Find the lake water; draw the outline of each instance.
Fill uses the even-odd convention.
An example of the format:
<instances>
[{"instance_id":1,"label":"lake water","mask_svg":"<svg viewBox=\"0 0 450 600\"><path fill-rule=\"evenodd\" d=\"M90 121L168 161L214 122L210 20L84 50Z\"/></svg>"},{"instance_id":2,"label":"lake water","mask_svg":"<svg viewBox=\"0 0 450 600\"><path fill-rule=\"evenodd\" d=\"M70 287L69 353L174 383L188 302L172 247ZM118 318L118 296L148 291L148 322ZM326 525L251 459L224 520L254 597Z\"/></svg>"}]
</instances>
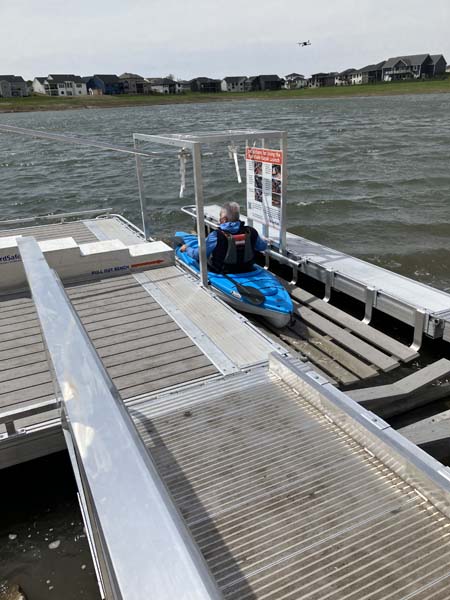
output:
<instances>
[{"instance_id":1,"label":"lake water","mask_svg":"<svg viewBox=\"0 0 450 600\"><path fill-rule=\"evenodd\" d=\"M450 94L340 99L254 101L148 107L0 115L0 122L94 138L114 143L131 145L132 133L185 132L249 127L285 129L289 135L288 227L291 231L444 289L450 289L449 257L450 209ZM23 138L10 134L0 134L0 171L1 185L0 218L78 209L111 207L139 223L137 188L133 158L121 154L51 142ZM178 199L179 182L178 163L173 150L172 156L145 160L146 193L150 201L153 236L171 236L176 227L185 223L179 211L181 204L193 203L192 173L188 177L188 188L185 200ZM204 158L207 203L235 199L244 202L246 190L236 182L233 166L224 147L216 146L213 155Z\"/></svg>"}]
</instances>

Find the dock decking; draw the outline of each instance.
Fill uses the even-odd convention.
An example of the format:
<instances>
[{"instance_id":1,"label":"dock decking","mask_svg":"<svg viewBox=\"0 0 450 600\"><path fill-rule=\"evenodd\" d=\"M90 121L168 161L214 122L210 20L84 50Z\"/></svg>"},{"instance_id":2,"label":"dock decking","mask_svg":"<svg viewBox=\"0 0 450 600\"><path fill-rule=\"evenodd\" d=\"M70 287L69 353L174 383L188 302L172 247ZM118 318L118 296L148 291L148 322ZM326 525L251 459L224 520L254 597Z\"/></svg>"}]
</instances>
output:
<instances>
[{"instance_id":1,"label":"dock decking","mask_svg":"<svg viewBox=\"0 0 450 600\"><path fill-rule=\"evenodd\" d=\"M266 361L273 344L243 322L242 318L218 300L212 297L174 266L149 271L65 284L67 294L123 401L127 403L165 389L207 379L222 373L231 373L247 366ZM35 457L53 451L63 444L52 378L34 305L29 292L0 295L0 439L2 443L2 467ZM62 235L90 241L93 233L82 224L64 224L37 227L41 239L53 239ZM108 219L101 219L97 224L102 232L124 226ZM16 236L35 232L34 228L15 229ZM34 449L19 451L20 442L37 445ZM238 337L246 331L247 351L243 349ZM48 442L52 431L60 442ZM134 232L125 230L122 237L134 236ZM191 315L185 306L191 306ZM38 438L43 435L43 444Z\"/></svg>"},{"instance_id":2,"label":"dock decking","mask_svg":"<svg viewBox=\"0 0 450 600\"><path fill-rule=\"evenodd\" d=\"M123 400L210 375L218 372L211 362L150 295L132 276L126 276L66 286L67 293ZM46 358L39 324L32 300L27 293L0 299L0 410L9 410L23 407L54 398L54 393L51 375ZM18 426L23 427L53 418L57 413L52 411L18 421Z\"/></svg>"},{"instance_id":3,"label":"dock decking","mask_svg":"<svg viewBox=\"0 0 450 600\"><path fill-rule=\"evenodd\" d=\"M4 237L25 236L32 236L38 241L42 241L47 240L71 237L78 243L86 243L99 241L97 236L92 232L84 222L80 221L69 222L52 224L0 230L0 238Z\"/></svg>"}]
</instances>

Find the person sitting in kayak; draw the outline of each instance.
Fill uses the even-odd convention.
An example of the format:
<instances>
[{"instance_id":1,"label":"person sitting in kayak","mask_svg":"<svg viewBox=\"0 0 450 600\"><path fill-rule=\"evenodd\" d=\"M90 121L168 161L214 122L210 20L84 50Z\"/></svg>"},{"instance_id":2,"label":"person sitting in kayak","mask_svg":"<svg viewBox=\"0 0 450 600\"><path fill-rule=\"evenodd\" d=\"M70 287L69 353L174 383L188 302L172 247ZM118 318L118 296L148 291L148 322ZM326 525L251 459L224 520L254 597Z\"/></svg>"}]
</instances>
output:
<instances>
[{"instance_id":1,"label":"person sitting in kayak","mask_svg":"<svg viewBox=\"0 0 450 600\"><path fill-rule=\"evenodd\" d=\"M206 253L208 260L208 269L218 273L243 273L252 271L256 252L263 251L267 248L267 243L254 228L246 225L240 219L240 205L235 202L230 202L223 205L220 211L219 228L208 235L206 239ZM199 249L185 244L179 249L195 260L199 261Z\"/></svg>"}]
</instances>

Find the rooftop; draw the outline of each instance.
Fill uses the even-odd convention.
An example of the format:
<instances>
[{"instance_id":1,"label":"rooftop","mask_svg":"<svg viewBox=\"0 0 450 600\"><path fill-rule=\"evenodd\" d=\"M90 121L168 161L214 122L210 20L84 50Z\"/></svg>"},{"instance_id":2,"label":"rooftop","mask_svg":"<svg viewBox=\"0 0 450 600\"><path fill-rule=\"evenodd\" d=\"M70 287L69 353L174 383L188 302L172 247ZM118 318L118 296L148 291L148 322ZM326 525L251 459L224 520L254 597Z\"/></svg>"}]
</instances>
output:
<instances>
[{"instance_id":1,"label":"rooftop","mask_svg":"<svg viewBox=\"0 0 450 600\"><path fill-rule=\"evenodd\" d=\"M102 80L105 84L110 83L117 83L121 81L117 75L113 74L95 74L94 77L95 77Z\"/></svg>"},{"instance_id":2,"label":"rooftop","mask_svg":"<svg viewBox=\"0 0 450 600\"><path fill-rule=\"evenodd\" d=\"M0 81L6 81L10 83L25 83L24 79L20 76L10 75L0 75Z\"/></svg>"},{"instance_id":3,"label":"rooftop","mask_svg":"<svg viewBox=\"0 0 450 600\"><path fill-rule=\"evenodd\" d=\"M81 83L84 81L83 80L80 76L72 74L49 74L47 78L45 79L51 79L53 82L58 83L63 83L69 81L71 81L77 83Z\"/></svg>"},{"instance_id":4,"label":"rooftop","mask_svg":"<svg viewBox=\"0 0 450 600\"><path fill-rule=\"evenodd\" d=\"M430 54L421 54L417 55L411 55L392 57L387 60L383 66L383 68L391 68L395 66L400 61L404 62L406 66L411 66L422 65L426 60L430 58Z\"/></svg>"}]
</instances>

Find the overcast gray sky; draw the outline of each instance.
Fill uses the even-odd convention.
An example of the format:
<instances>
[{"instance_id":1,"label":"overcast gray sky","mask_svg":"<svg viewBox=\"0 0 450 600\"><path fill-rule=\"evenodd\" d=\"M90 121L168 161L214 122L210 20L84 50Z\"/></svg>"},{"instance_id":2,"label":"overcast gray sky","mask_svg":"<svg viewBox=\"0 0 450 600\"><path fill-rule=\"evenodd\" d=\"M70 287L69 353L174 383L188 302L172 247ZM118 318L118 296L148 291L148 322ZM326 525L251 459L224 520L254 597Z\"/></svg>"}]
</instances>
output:
<instances>
[{"instance_id":1,"label":"overcast gray sky","mask_svg":"<svg viewBox=\"0 0 450 600\"><path fill-rule=\"evenodd\" d=\"M145 76L160 76L172 73L178 77L244 75L267 73L287 74L293 71L308 75L313 72L342 70L352 67L357 68L398 54L443 53L450 62L450 0L301 0L71 0L0 0L0 21L2 25L0 40L0 73L22 75L28 79L53 73L73 73L78 74L135 72ZM295 42L310 39L312 46L300 49Z\"/></svg>"}]
</instances>

